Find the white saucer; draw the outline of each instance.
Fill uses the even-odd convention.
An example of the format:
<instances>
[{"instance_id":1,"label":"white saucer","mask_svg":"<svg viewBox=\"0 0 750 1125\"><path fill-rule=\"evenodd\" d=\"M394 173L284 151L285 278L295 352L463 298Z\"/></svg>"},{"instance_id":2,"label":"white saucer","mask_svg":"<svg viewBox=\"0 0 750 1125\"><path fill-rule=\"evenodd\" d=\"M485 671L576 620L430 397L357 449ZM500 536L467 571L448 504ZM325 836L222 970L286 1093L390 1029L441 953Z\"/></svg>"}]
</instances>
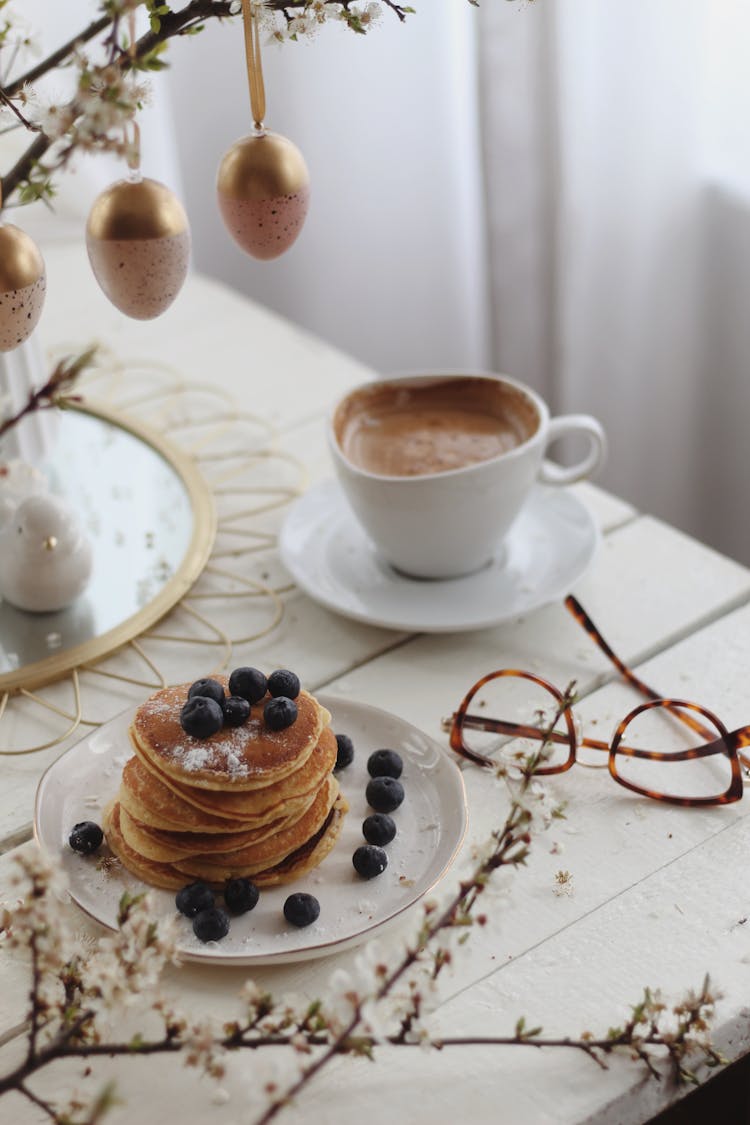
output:
<instances>
[{"instance_id":1,"label":"white saucer","mask_svg":"<svg viewBox=\"0 0 750 1125\"><path fill-rule=\"evenodd\" d=\"M507 537L503 557L473 575L451 580L416 580L402 575L383 560L355 519L336 481L327 481L311 489L293 505L281 530L279 545L282 561L297 584L312 598L337 613L365 623L408 632L454 632L495 626L564 596L589 565L599 542L599 533L590 513L571 492L537 485Z\"/></svg>"}]
</instances>

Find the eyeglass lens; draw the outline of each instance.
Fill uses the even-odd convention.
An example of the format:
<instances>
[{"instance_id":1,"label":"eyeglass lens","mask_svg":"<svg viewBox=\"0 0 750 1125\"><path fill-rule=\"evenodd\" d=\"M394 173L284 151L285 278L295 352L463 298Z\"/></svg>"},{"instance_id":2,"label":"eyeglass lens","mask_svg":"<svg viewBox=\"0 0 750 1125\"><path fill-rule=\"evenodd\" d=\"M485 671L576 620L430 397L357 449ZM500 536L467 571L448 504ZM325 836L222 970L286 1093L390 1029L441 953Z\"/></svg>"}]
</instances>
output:
<instances>
[{"instance_id":1,"label":"eyeglass lens","mask_svg":"<svg viewBox=\"0 0 750 1125\"><path fill-rule=\"evenodd\" d=\"M542 735L556 719L553 738L545 752L545 767L561 769L570 757L569 735L565 720L559 713L560 700L541 684L519 673L509 672L491 677L476 689L468 704L462 735L463 744L473 753L500 759L500 754L509 761L525 759L538 754L543 744Z\"/></svg>"},{"instance_id":2,"label":"eyeglass lens","mask_svg":"<svg viewBox=\"0 0 750 1125\"><path fill-rule=\"evenodd\" d=\"M664 703L639 712L628 723L621 735L621 745L613 756L613 771L617 777L643 793L681 799L695 799L706 800L720 797L729 789L732 778L732 763L721 742L722 733L709 718L701 713L701 723L706 734L717 740L712 752L698 757L689 757L686 752L706 744L707 739L683 723ZM663 760L630 754L627 750L657 752L665 756ZM692 709L682 708L680 714L693 715Z\"/></svg>"}]
</instances>

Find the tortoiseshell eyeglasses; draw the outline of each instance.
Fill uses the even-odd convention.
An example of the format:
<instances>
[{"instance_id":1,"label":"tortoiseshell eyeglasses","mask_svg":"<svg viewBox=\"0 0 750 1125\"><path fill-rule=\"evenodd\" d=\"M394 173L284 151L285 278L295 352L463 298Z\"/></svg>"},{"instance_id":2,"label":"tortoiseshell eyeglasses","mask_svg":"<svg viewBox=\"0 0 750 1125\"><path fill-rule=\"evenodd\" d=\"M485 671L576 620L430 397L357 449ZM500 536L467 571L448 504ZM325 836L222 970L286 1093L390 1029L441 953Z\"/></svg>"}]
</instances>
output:
<instances>
[{"instance_id":1,"label":"tortoiseshell eyeglasses","mask_svg":"<svg viewBox=\"0 0 750 1125\"><path fill-rule=\"evenodd\" d=\"M719 718L709 710L689 700L662 697L644 682L615 654L577 600L570 594L565 600L566 607L625 679L649 701L634 708L618 724L610 742L579 735L573 710L558 687L531 672L504 668L482 677L465 696L450 722L450 746L455 752L478 765L496 768L498 763L489 756L505 744L517 760L539 752L540 744L547 741L543 760L535 772L540 775L563 773L576 762L582 765L608 767L610 775L620 784L643 796L686 807L728 804L741 798L743 791L742 766L750 768L750 760L740 750L750 746L750 725L729 732ZM608 754L607 763L582 760L579 751L583 747Z\"/></svg>"}]
</instances>

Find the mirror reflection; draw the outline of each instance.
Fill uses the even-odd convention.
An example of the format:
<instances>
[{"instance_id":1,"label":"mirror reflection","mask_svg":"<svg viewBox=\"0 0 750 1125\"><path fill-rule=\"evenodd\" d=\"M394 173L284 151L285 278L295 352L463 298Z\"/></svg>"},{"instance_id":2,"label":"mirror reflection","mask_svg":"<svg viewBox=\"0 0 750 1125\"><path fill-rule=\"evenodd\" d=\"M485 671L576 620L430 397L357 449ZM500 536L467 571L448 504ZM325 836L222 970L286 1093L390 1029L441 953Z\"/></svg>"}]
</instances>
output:
<instances>
[{"instance_id":1,"label":"mirror reflection","mask_svg":"<svg viewBox=\"0 0 750 1125\"><path fill-rule=\"evenodd\" d=\"M3 676L107 633L150 604L180 567L192 542L194 518L189 492L179 472L156 448L134 433L88 411L68 410L60 415L58 436L48 462L39 467L48 479L49 491L63 497L74 509L93 552L92 575L84 591L66 608L55 612L37 613L21 610L0 599L0 691Z\"/></svg>"}]
</instances>

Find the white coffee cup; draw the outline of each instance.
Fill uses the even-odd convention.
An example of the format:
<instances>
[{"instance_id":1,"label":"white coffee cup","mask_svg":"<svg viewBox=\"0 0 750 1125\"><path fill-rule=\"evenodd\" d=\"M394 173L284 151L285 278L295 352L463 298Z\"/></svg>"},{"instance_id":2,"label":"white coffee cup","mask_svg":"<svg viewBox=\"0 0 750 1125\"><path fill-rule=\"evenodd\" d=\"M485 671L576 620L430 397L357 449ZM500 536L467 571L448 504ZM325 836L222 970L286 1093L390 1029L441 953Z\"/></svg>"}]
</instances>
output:
<instances>
[{"instance_id":1,"label":"white coffee cup","mask_svg":"<svg viewBox=\"0 0 750 1125\"><path fill-rule=\"evenodd\" d=\"M568 485L594 474L606 456L606 436L598 420L586 414L573 414L550 418L548 407L538 394L518 381L500 375L448 372L437 374L407 374L376 380L356 387L338 402L329 418L328 437L336 473L352 511L384 559L399 570L413 577L445 579L474 573L499 555L505 536L537 481L550 486ZM464 405L471 414L486 415L489 434L467 437L471 441L510 445L493 455L470 463L464 459L463 432L459 433L457 450L444 418L461 415ZM449 444L446 456L432 449L431 437L422 435L401 448L392 433L382 438L383 426L404 425L407 432L412 418L426 421L428 414L440 439ZM584 435L588 440L587 452L579 462L566 468L543 461L550 444L567 435ZM423 463L410 460L415 448L427 451ZM369 442L370 459L361 456L360 441ZM383 472L380 457L391 461ZM442 404L456 402L456 410Z\"/></svg>"}]
</instances>

